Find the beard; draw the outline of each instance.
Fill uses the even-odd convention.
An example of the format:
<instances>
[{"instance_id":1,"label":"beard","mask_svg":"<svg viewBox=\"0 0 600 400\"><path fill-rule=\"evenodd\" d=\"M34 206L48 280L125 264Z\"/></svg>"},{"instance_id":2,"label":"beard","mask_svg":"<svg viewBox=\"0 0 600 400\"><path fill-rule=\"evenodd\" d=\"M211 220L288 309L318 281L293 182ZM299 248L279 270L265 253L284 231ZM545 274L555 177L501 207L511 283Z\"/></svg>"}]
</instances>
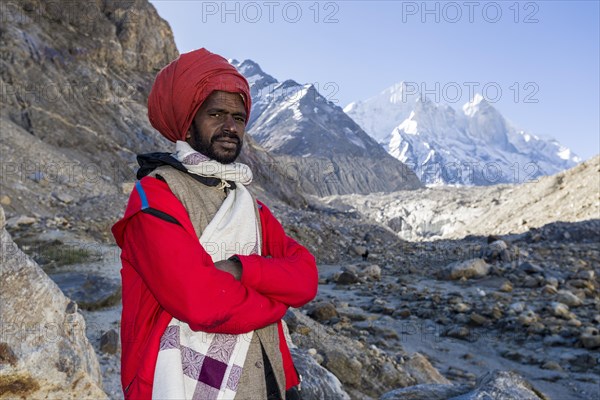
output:
<instances>
[{"instance_id":1,"label":"beard","mask_svg":"<svg viewBox=\"0 0 600 400\"><path fill-rule=\"evenodd\" d=\"M193 144L190 143L191 147L197 151L209 157L214 160L223 164L229 164L235 161L241 152L243 141L235 135L223 132L210 138L208 141L204 140L196 129L194 129L194 139ZM218 148L219 144L217 141L225 138L237 141L237 146L235 151L223 151Z\"/></svg>"}]
</instances>

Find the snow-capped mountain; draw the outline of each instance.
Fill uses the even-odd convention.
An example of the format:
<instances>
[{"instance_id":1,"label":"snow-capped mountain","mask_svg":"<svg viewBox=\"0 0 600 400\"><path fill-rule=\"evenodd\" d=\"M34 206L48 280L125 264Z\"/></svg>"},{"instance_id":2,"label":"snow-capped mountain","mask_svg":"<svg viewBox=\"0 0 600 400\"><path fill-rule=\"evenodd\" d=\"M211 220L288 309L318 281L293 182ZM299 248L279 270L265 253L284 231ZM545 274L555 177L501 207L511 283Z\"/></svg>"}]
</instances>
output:
<instances>
[{"instance_id":1,"label":"snow-capped mountain","mask_svg":"<svg viewBox=\"0 0 600 400\"><path fill-rule=\"evenodd\" d=\"M405 82L401 82L386 89L377 96L371 98L365 101L353 102L347 105L343 110L369 134L380 143L387 143L392 130L402 121L408 118L414 107L414 103L421 97L417 94L412 93L406 87Z\"/></svg>"},{"instance_id":2,"label":"snow-capped mountain","mask_svg":"<svg viewBox=\"0 0 600 400\"><path fill-rule=\"evenodd\" d=\"M351 193L365 193L416 188L420 186L419 180L414 173L398 160L392 157L339 107L322 96L312 84L300 84L292 80L279 81L262 71L256 63L250 60L242 62L230 61L250 82L253 103L247 132L262 146L290 166L300 181L300 186L309 193L320 195Z\"/></svg>"},{"instance_id":3,"label":"snow-capped mountain","mask_svg":"<svg viewBox=\"0 0 600 400\"><path fill-rule=\"evenodd\" d=\"M347 117L341 108L326 100L311 83L302 85L292 80L278 81L269 75L264 73L254 61L246 60L237 66L234 59L233 63L249 82L253 99L253 105L248 130L255 140L268 150L275 154L305 157L312 156L327 156L345 154L361 156L371 155L380 156L384 154L381 150L381 146L360 128L352 119ZM335 147L330 144L335 140Z\"/></svg>"},{"instance_id":4,"label":"snow-capped mountain","mask_svg":"<svg viewBox=\"0 0 600 400\"><path fill-rule=\"evenodd\" d=\"M485 185L501 183L520 183L529 181L543 175L550 175L574 166L580 159L569 150L554 140L541 138L514 128L491 104L478 94L458 111L448 105L435 103L412 90L407 94L405 83L400 83L365 101L352 103L343 110L350 116L386 149L394 157L410 166L425 184L468 184Z\"/></svg>"}]
</instances>

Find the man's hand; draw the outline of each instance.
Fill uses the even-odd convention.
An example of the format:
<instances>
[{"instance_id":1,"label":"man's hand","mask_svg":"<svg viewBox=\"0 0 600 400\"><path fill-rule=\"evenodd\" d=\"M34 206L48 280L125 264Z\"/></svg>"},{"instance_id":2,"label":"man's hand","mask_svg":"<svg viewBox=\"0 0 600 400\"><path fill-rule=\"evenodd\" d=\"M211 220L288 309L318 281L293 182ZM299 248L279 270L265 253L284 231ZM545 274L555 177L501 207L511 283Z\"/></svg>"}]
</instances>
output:
<instances>
[{"instance_id":1,"label":"man's hand","mask_svg":"<svg viewBox=\"0 0 600 400\"><path fill-rule=\"evenodd\" d=\"M229 273L237 280L241 280L242 272L242 266L239 261L229 260L223 260L215 263L215 267L220 270Z\"/></svg>"}]
</instances>

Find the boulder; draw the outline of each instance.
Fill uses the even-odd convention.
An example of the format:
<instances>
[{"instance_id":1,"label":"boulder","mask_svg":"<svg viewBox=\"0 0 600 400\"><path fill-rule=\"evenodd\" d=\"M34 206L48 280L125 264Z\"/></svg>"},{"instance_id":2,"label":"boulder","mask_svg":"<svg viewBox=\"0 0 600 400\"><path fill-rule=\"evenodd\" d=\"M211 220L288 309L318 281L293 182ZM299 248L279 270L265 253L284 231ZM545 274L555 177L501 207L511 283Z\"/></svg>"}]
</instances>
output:
<instances>
[{"instance_id":1,"label":"boulder","mask_svg":"<svg viewBox=\"0 0 600 400\"><path fill-rule=\"evenodd\" d=\"M68 204L72 203L75 199L74 197L66 193L62 192L56 192L51 195L61 202Z\"/></svg>"},{"instance_id":2,"label":"boulder","mask_svg":"<svg viewBox=\"0 0 600 400\"><path fill-rule=\"evenodd\" d=\"M441 384L450 384L451 382L442 375L429 361L425 356L419 353L415 353L407 358L403 366L410 374L415 379L418 384L432 383Z\"/></svg>"},{"instance_id":3,"label":"boulder","mask_svg":"<svg viewBox=\"0 0 600 400\"><path fill-rule=\"evenodd\" d=\"M580 339L584 347L588 349L594 349L600 347L600 333L598 329L593 327L586 327L581 334Z\"/></svg>"},{"instance_id":4,"label":"boulder","mask_svg":"<svg viewBox=\"0 0 600 400\"><path fill-rule=\"evenodd\" d=\"M533 387L532 385L519 375L510 371L492 371L480 378L475 388L467 393L452 398L449 400L478 400L491 399L514 400L550 400L545 395Z\"/></svg>"},{"instance_id":5,"label":"boulder","mask_svg":"<svg viewBox=\"0 0 600 400\"><path fill-rule=\"evenodd\" d=\"M335 282L341 285L347 285L356 283L359 281L359 277L353 272L347 270L340 273L340 274L335 277Z\"/></svg>"},{"instance_id":6,"label":"boulder","mask_svg":"<svg viewBox=\"0 0 600 400\"><path fill-rule=\"evenodd\" d=\"M117 331L113 329L110 329L102 334L100 338L100 349L103 353L112 354L116 354L119 349L119 335Z\"/></svg>"},{"instance_id":7,"label":"boulder","mask_svg":"<svg viewBox=\"0 0 600 400\"><path fill-rule=\"evenodd\" d=\"M463 278L469 279L485 277L489 272L491 266L482 259L477 258L459 262L455 262L446 266L442 272L442 275L445 279L456 280Z\"/></svg>"},{"instance_id":8,"label":"boulder","mask_svg":"<svg viewBox=\"0 0 600 400\"><path fill-rule=\"evenodd\" d=\"M525 261L527 262L524 262L519 265L519 269L527 273L528 274L534 274L543 273L544 269L540 266L534 263L528 262L530 261Z\"/></svg>"},{"instance_id":9,"label":"boulder","mask_svg":"<svg viewBox=\"0 0 600 400\"><path fill-rule=\"evenodd\" d=\"M512 262L512 256L510 252L507 244L504 240L497 239L490 242L482 251L482 257L488 262L500 261L505 262ZM488 242L490 239L488 237Z\"/></svg>"},{"instance_id":10,"label":"boulder","mask_svg":"<svg viewBox=\"0 0 600 400\"><path fill-rule=\"evenodd\" d=\"M380 281L381 279L381 269L382 268L377 265L369 265L361 271L361 275L368 280L376 281Z\"/></svg>"},{"instance_id":11,"label":"boulder","mask_svg":"<svg viewBox=\"0 0 600 400\"><path fill-rule=\"evenodd\" d=\"M350 396L344 390L341 383L338 378L326 369L320 366L307 351L297 348L290 348L295 366L302 377L301 387L302 399L307 400L335 399L344 400L349 400Z\"/></svg>"},{"instance_id":12,"label":"boulder","mask_svg":"<svg viewBox=\"0 0 600 400\"><path fill-rule=\"evenodd\" d=\"M54 283L33 260L21 251L4 228L5 222L4 211L0 206L0 222L2 250L0 269L0 280L2 287L0 294L0 319L3 325L3 329L0 346L0 393L11 398L44 398L77 399L87 398L106 399L107 395L103 392L99 365L94 351L85 334L85 322L82 316Z\"/></svg>"},{"instance_id":13,"label":"boulder","mask_svg":"<svg viewBox=\"0 0 600 400\"><path fill-rule=\"evenodd\" d=\"M38 221L37 220L36 218L23 215L19 215L11 218L6 221L5 224L10 228L17 228L23 225L31 225Z\"/></svg>"},{"instance_id":14,"label":"boulder","mask_svg":"<svg viewBox=\"0 0 600 400\"><path fill-rule=\"evenodd\" d=\"M351 247L351 250L355 255L362 256L366 253L367 253L367 249L365 246L361 245L355 245Z\"/></svg>"},{"instance_id":15,"label":"boulder","mask_svg":"<svg viewBox=\"0 0 600 400\"><path fill-rule=\"evenodd\" d=\"M557 294L557 298L556 299L557 301L566 305L570 307L577 307L581 305L582 304L582 300L571 292L567 290L559 290Z\"/></svg>"},{"instance_id":16,"label":"boulder","mask_svg":"<svg viewBox=\"0 0 600 400\"><path fill-rule=\"evenodd\" d=\"M327 302L323 301L324 302L318 302L314 304L314 308L309 312L309 316L318 321L321 322L327 321L333 318L339 316L335 306L331 302Z\"/></svg>"},{"instance_id":17,"label":"boulder","mask_svg":"<svg viewBox=\"0 0 600 400\"><path fill-rule=\"evenodd\" d=\"M552 313L555 317L561 317L567 319L569 319L570 315L569 307L565 304L557 302L551 302L549 308Z\"/></svg>"}]
</instances>

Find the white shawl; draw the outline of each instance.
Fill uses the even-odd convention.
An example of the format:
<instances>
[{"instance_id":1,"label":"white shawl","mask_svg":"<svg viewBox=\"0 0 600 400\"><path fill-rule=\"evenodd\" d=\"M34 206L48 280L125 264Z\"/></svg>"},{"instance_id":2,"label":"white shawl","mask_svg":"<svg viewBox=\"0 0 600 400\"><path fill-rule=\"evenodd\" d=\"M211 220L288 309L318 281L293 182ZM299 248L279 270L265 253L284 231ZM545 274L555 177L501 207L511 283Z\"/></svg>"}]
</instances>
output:
<instances>
[{"instance_id":1,"label":"white shawl","mask_svg":"<svg viewBox=\"0 0 600 400\"><path fill-rule=\"evenodd\" d=\"M194 399L211 400L234 399L253 332L240 335L214 334L191 330L188 324L173 318L162 337L155 371L152 397L156 399ZM244 186L252 182L252 173L248 166L239 163L221 164L195 151L185 142L177 140L175 157L192 173L204 176L221 178L221 187L230 187L226 181L236 181L236 189L229 192L222 205L199 239L203 247L211 256L214 262L227 259L235 254L245 255L261 253L260 232L253 198Z\"/></svg>"}]
</instances>

